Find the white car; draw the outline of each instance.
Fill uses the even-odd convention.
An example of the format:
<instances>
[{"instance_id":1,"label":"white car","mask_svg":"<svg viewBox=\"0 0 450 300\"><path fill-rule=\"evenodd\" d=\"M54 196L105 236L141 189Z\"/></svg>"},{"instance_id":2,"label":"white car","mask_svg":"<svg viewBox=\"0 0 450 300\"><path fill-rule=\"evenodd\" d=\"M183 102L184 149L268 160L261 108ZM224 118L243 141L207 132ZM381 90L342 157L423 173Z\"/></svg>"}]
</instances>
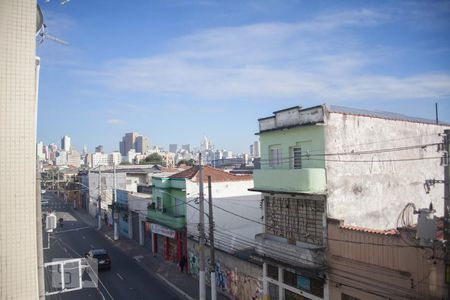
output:
<instances>
[{"instance_id":1,"label":"white car","mask_svg":"<svg viewBox=\"0 0 450 300\"><path fill-rule=\"evenodd\" d=\"M41 190L41 194L45 194L46 192L46 190Z\"/></svg>"}]
</instances>

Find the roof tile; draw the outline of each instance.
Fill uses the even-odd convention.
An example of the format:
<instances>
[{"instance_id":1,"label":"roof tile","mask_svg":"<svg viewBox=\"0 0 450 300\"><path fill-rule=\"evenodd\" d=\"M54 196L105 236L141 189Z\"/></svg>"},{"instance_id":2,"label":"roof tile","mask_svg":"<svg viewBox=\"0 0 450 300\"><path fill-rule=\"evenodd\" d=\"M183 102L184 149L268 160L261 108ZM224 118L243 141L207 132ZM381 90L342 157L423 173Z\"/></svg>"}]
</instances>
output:
<instances>
[{"instance_id":1,"label":"roof tile","mask_svg":"<svg viewBox=\"0 0 450 300\"><path fill-rule=\"evenodd\" d=\"M214 182L241 181L248 181L253 179L252 175L236 175L208 166L203 166L204 174L204 181L207 181L208 176L211 176L211 180ZM190 179L194 181L199 181L199 166L193 166L193 167L175 174L168 178L185 178Z\"/></svg>"}]
</instances>

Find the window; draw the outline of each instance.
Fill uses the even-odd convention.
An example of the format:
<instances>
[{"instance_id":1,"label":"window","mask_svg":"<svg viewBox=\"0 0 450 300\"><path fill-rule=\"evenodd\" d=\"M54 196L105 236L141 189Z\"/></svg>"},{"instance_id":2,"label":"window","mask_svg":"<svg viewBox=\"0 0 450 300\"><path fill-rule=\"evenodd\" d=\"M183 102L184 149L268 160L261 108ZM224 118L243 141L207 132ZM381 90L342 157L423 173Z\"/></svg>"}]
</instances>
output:
<instances>
[{"instance_id":1,"label":"window","mask_svg":"<svg viewBox=\"0 0 450 300\"><path fill-rule=\"evenodd\" d=\"M175 199L175 205L174 210L175 212L175 216L183 216L183 211L184 201L182 199L176 198Z\"/></svg>"},{"instance_id":2,"label":"window","mask_svg":"<svg viewBox=\"0 0 450 300\"><path fill-rule=\"evenodd\" d=\"M352 296L342 293L341 296L341 300L360 300L359 298Z\"/></svg>"},{"instance_id":3,"label":"window","mask_svg":"<svg viewBox=\"0 0 450 300\"><path fill-rule=\"evenodd\" d=\"M161 197L157 197L156 206L157 209L161 210L163 205L162 206L162 201Z\"/></svg>"},{"instance_id":4,"label":"window","mask_svg":"<svg viewBox=\"0 0 450 300\"><path fill-rule=\"evenodd\" d=\"M301 295L295 293L288 290L284 290L285 292L285 300L310 300L310 298L305 297Z\"/></svg>"},{"instance_id":5,"label":"window","mask_svg":"<svg viewBox=\"0 0 450 300\"><path fill-rule=\"evenodd\" d=\"M276 266L272 266L274 265L267 264L267 276L273 279L278 280L278 267Z\"/></svg>"},{"instance_id":6,"label":"window","mask_svg":"<svg viewBox=\"0 0 450 300\"><path fill-rule=\"evenodd\" d=\"M282 160L282 156L281 149L279 148L271 148L270 151L270 166L274 168L277 168L281 166Z\"/></svg>"},{"instance_id":7,"label":"window","mask_svg":"<svg viewBox=\"0 0 450 300\"><path fill-rule=\"evenodd\" d=\"M277 285L270 283L269 284L269 299L274 300L279 300L279 289L278 285Z\"/></svg>"},{"instance_id":8,"label":"window","mask_svg":"<svg viewBox=\"0 0 450 300\"><path fill-rule=\"evenodd\" d=\"M302 167L302 163L301 159L302 149L299 147L296 147L292 148L292 168L295 169L301 169Z\"/></svg>"}]
</instances>

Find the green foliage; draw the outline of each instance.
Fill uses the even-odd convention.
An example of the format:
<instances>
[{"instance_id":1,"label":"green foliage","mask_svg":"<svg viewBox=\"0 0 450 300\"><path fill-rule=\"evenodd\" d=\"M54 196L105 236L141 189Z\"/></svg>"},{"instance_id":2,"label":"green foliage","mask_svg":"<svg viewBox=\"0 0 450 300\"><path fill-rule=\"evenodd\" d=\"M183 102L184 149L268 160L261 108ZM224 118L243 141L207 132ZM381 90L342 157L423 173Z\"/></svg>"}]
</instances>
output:
<instances>
[{"instance_id":1,"label":"green foliage","mask_svg":"<svg viewBox=\"0 0 450 300\"><path fill-rule=\"evenodd\" d=\"M184 160L185 159L181 160L177 163L177 166L184 165L189 166L193 166L195 164L195 160L194 159Z\"/></svg>"},{"instance_id":2,"label":"green foliage","mask_svg":"<svg viewBox=\"0 0 450 300\"><path fill-rule=\"evenodd\" d=\"M163 157L157 153L153 153L149 155L148 155L144 160L139 163L142 164L157 164L165 166L165 162L163 161Z\"/></svg>"}]
</instances>

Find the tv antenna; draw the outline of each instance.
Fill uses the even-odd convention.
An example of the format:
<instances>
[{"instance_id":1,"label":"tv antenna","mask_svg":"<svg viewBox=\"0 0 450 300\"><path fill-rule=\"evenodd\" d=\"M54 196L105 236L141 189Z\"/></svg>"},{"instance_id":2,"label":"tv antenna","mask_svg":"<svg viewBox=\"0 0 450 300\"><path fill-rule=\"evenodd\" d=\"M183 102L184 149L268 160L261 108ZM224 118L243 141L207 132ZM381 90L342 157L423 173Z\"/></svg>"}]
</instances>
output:
<instances>
[{"instance_id":1,"label":"tv antenna","mask_svg":"<svg viewBox=\"0 0 450 300\"><path fill-rule=\"evenodd\" d=\"M47 26L44 22L44 19L42 11L39 5L37 5L37 14L36 33L36 37L39 44L43 43L45 39L51 40L60 44L67 45L69 45L69 43L63 40L49 34L48 33ZM67 2L71 0L65 0Z\"/></svg>"}]
</instances>

